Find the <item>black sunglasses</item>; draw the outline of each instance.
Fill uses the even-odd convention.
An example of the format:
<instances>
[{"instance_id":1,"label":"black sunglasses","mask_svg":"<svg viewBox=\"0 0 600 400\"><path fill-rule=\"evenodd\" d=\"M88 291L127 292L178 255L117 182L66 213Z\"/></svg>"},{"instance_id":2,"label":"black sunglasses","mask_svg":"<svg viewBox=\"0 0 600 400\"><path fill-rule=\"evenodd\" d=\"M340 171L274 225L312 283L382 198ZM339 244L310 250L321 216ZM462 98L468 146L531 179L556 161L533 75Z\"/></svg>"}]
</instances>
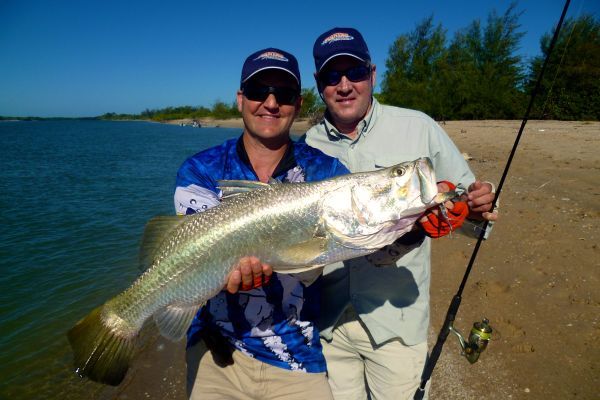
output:
<instances>
[{"instance_id":1,"label":"black sunglasses","mask_svg":"<svg viewBox=\"0 0 600 400\"><path fill-rule=\"evenodd\" d=\"M246 98L252 101L264 102L270 94L274 94L278 104L281 105L294 105L299 97L299 93L298 90L287 87L275 87L266 85L254 84L245 84L242 90L243 93Z\"/></svg>"},{"instance_id":2,"label":"black sunglasses","mask_svg":"<svg viewBox=\"0 0 600 400\"><path fill-rule=\"evenodd\" d=\"M349 68L343 71L331 70L327 70L320 72L318 76L321 84L325 86L333 86L339 84L343 76L346 76L349 81L354 82L359 82L367 79L371 72L371 66L360 65L353 67Z\"/></svg>"}]
</instances>

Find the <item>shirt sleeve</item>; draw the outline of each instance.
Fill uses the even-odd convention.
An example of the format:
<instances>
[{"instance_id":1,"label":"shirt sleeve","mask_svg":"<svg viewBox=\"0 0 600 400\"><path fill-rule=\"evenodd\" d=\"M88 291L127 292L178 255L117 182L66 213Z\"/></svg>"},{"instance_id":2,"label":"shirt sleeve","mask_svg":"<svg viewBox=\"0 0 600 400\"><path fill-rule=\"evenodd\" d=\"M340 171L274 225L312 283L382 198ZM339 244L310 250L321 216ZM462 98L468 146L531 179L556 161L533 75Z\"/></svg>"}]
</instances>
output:
<instances>
[{"instance_id":1,"label":"shirt sleeve","mask_svg":"<svg viewBox=\"0 0 600 400\"><path fill-rule=\"evenodd\" d=\"M178 215L187 215L201 212L218 205L220 201L218 195L215 181L201 163L197 160L190 158L183 163L177 174L174 197L174 202L175 210ZM189 348L201 340L201 333L207 325L209 319L208 316L207 307L201 306L191 324L187 334L188 341L187 345Z\"/></svg>"},{"instance_id":2,"label":"shirt sleeve","mask_svg":"<svg viewBox=\"0 0 600 400\"><path fill-rule=\"evenodd\" d=\"M476 179L462 154L443 129L434 123L434 128L435 132L432 136L431 147L435 149L434 156L434 164L436 175L438 181L446 180L456 184L457 188L460 193L467 192L468 188ZM484 222L480 221L467 220L463 225L459 231L469 237L478 238L483 228ZM487 240L493 227L493 222L489 222L483 238Z\"/></svg>"},{"instance_id":3,"label":"shirt sleeve","mask_svg":"<svg viewBox=\"0 0 600 400\"><path fill-rule=\"evenodd\" d=\"M219 204L220 200L219 193L216 187L216 183L212 177L206 172L200 163L188 159L178 171L174 196L174 202L175 210L178 215L187 215L204 211Z\"/></svg>"},{"instance_id":4,"label":"shirt sleeve","mask_svg":"<svg viewBox=\"0 0 600 400\"><path fill-rule=\"evenodd\" d=\"M347 168L347 167L342 164L337 158L333 163L332 173L331 176L333 177L341 175L349 174L350 172Z\"/></svg>"},{"instance_id":5,"label":"shirt sleeve","mask_svg":"<svg viewBox=\"0 0 600 400\"><path fill-rule=\"evenodd\" d=\"M454 183L460 193L466 192L469 185L475 181L475 177L463 156L459 150L444 130L432 120L432 125L429 144L431 151L437 182L445 180Z\"/></svg>"}]
</instances>

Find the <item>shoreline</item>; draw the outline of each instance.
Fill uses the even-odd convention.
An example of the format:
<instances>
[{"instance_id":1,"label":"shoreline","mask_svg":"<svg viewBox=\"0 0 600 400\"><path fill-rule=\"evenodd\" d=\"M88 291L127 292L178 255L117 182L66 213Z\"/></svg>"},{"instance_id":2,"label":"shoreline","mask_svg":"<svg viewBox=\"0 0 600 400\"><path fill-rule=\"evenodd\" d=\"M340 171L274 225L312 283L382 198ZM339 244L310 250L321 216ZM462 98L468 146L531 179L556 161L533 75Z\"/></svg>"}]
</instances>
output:
<instances>
[{"instance_id":1,"label":"shoreline","mask_svg":"<svg viewBox=\"0 0 600 400\"><path fill-rule=\"evenodd\" d=\"M200 127L213 128L236 128L243 129L243 121L241 117L240 118L222 119L214 119L210 118L198 119L189 119L191 118L182 119L159 121L162 123L172 125L187 125L191 126L195 121L201 125ZM307 118L297 118L292 125L290 132L292 136L300 136L303 134L312 126Z\"/></svg>"}]
</instances>

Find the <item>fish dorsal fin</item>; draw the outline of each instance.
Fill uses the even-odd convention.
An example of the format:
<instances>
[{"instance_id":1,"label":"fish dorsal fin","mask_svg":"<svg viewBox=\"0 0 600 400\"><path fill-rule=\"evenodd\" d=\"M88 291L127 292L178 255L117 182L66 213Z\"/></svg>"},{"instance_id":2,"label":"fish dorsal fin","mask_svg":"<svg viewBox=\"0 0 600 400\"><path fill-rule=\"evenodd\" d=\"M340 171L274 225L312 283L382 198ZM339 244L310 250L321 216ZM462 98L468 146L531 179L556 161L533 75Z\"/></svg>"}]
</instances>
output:
<instances>
[{"instance_id":1,"label":"fish dorsal fin","mask_svg":"<svg viewBox=\"0 0 600 400\"><path fill-rule=\"evenodd\" d=\"M141 271L146 271L152 264L154 260L156 250L167 235L170 232L185 221L186 217L184 216L158 216L153 218L146 224L140 248L139 261L140 262L139 267Z\"/></svg>"},{"instance_id":2,"label":"fish dorsal fin","mask_svg":"<svg viewBox=\"0 0 600 400\"><path fill-rule=\"evenodd\" d=\"M275 185L280 184L283 183L278 180L272 177L270 177L267 183L270 185Z\"/></svg>"},{"instance_id":3,"label":"fish dorsal fin","mask_svg":"<svg viewBox=\"0 0 600 400\"><path fill-rule=\"evenodd\" d=\"M243 193L245 193L260 189L268 188L270 184L257 181L241 180L218 180L217 183L217 188L221 190L222 194L222 200L225 200Z\"/></svg>"},{"instance_id":4,"label":"fish dorsal fin","mask_svg":"<svg viewBox=\"0 0 600 400\"><path fill-rule=\"evenodd\" d=\"M161 335L173 341L178 341L184 337L191 323L199 308L199 305L183 306L169 305L157 311L154 315L154 320L157 325Z\"/></svg>"}]
</instances>

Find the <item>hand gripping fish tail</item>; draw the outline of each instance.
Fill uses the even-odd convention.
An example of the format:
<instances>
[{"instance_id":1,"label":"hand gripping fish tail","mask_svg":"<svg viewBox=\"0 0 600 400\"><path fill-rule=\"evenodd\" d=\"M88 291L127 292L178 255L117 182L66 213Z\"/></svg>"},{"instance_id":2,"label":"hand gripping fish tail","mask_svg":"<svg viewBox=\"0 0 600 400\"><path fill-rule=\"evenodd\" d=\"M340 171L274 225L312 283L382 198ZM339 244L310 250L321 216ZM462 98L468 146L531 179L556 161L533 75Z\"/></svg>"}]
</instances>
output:
<instances>
[{"instance_id":1,"label":"hand gripping fish tail","mask_svg":"<svg viewBox=\"0 0 600 400\"><path fill-rule=\"evenodd\" d=\"M187 216L166 216L153 218L146 226L140 253L140 261L145 272L126 290L93 311L68 332L68 338L73 349L76 372L81 376L109 385L118 385L124 379L135 350L138 334L145 321L152 316L162 335L174 341L183 338L199 307L223 289L228 275L242 257L253 256L272 266L275 272L287 274L319 269L328 264L370 254L391 243L413 229L415 223L426 210L440 203L435 177L430 159L424 158L375 171L345 175L317 182L270 184L242 181L219 181L224 193L223 202L204 212Z\"/></svg>"}]
</instances>

